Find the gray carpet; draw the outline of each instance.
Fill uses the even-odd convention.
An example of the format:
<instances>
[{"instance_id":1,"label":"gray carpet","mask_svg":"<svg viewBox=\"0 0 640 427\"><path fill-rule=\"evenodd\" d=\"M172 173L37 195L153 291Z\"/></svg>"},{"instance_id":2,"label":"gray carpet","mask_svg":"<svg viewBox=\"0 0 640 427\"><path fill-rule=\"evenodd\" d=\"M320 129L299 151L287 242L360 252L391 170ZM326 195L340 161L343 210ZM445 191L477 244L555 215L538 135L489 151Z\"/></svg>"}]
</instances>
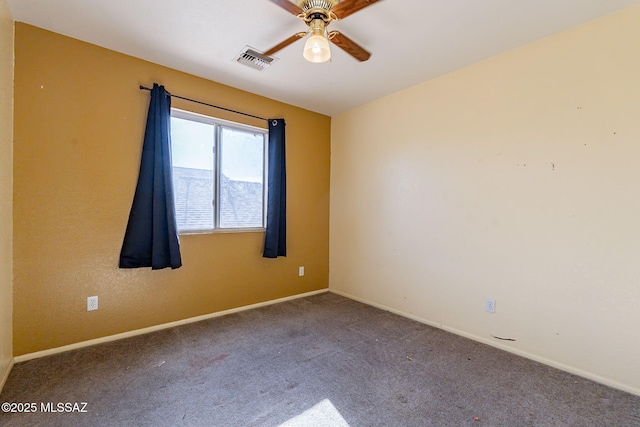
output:
<instances>
[{"instance_id":1,"label":"gray carpet","mask_svg":"<svg viewBox=\"0 0 640 427\"><path fill-rule=\"evenodd\" d=\"M18 364L14 368L0 397L0 402L36 403L37 413L0 413L0 426L281 426L285 427L462 426L640 426L640 398L446 332L328 293L170 329ZM83 410L88 412L42 412L42 404L46 409Z\"/></svg>"}]
</instances>

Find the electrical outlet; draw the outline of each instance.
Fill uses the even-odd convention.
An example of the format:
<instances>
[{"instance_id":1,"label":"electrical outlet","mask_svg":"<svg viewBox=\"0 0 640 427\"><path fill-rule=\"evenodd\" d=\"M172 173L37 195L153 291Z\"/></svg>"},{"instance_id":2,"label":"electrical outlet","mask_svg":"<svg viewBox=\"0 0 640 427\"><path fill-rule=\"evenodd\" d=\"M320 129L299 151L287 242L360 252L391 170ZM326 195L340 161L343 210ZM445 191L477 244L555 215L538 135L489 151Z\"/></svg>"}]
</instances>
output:
<instances>
[{"instance_id":1,"label":"electrical outlet","mask_svg":"<svg viewBox=\"0 0 640 427\"><path fill-rule=\"evenodd\" d=\"M87 311L91 311L98 310L98 296L90 296L92 297L87 297Z\"/></svg>"},{"instance_id":2,"label":"electrical outlet","mask_svg":"<svg viewBox=\"0 0 640 427\"><path fill-rule=\"evenodd\" d=\"M304 266L300 266L299 269L299 276L304 276L305 272L304 271Z\"/></svg>"},{"instance_id":3,"label":"electrical outlet","mask_svg":"<svg viewBox=\"0 0 640 427\"><path fill-rule=\"evenodd\" d=\"M493 313L495 313L495 300L492 298L487 298L485 302L485 308L486 312Z\"/></svg>"}]
</instances>

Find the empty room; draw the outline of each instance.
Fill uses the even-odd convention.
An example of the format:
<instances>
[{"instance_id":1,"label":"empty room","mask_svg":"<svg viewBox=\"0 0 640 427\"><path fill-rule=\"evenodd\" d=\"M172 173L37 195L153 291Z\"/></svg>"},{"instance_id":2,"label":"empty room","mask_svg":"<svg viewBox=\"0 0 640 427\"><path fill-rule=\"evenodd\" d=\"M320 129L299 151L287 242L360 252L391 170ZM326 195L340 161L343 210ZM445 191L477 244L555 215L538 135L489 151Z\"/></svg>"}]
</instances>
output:
<instances>
[{"instance_id":1,"label":"empty room","mask_svg":"<svg viewBox=\"0 0 640 427\"><path fill-rule=\"evenodd\" d=\"M477 426L640 426L640 2L636 0L449 0L147 0L103 2L96 0L0 0L0 426L262 426L266 427Z\"/></svg>"}]
</instances>

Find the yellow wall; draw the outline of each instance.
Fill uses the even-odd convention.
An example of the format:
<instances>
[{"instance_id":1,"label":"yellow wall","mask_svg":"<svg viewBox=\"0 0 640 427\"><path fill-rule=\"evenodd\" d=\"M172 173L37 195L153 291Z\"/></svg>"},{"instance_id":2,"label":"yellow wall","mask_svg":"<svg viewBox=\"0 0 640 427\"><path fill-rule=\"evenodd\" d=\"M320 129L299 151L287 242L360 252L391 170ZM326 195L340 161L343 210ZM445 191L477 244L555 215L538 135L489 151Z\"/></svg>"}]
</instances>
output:
<instances>
[{"instance_id":1,"label":"yellow wall","mask_svg":"<svg viewBox=\"0 0 640 427\"><path fill-rule=\"evenodd\" d=\"M13 117L13 21L5 0L0 0L0 390L4 383L13 354L12 345L12 230L12 175Z\"/></svg>"},{"instance_id":2,"label":"yellow wall","mask_svg":"<svg viewBox=\"0 0 640 427\"><path fill-rule=\"evenodd\" d=\"M331 268L329 288L579 374L640 394L640 338L640 166L640 6L636 6L348 111L332 119ZM496 298L496 314L485 313L484 304L486 297ZM494 336L516 340L498 341Z\"/></svg>"},{"instance_id":3,"label":"yellow wall","mask_svg":"<svg viewBox=\"0 0 640 427\"><path fill-rule=\"evenodd\" d=\"M20 355L232 308L326 288L328 284L330 118L19 23L15 34L14 255L14 354ZM118 258L137 179L149 93L138 89L139 84L150 86L157 81L173 93L265 117L284 117L287 122L288 204L288 258L262 259L263 233L184 235L180 238L184 266L178 270L117 269ZM266 123L234 116L175 99L172 106L265 127ZM99 295L99 311L86 312L86 297ZM298 266L305 265L305 277L298 277Z\"/></svg>"}]
</instances>

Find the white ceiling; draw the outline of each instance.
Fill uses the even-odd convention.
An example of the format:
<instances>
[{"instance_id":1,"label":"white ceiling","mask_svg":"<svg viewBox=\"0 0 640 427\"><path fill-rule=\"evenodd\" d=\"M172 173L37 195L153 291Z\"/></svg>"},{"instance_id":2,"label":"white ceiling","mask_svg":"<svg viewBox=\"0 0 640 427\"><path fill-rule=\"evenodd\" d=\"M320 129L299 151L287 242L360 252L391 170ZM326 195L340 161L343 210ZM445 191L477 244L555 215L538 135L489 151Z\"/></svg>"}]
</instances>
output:
<instances>
[{"instance_id":1,"label":"white ceiling","mask_svg":"<svg viewBox=\"0 0 640 427\"><path fill-rule=\"evenodd\" d=\"M322 64L310 64L302 58L303 41L298 41L274 55L280 59L265 71L256 71L232 60L247 45L264 51L297 32L307 30L303 22L267 0L7 0L14 19L104 47L320 113L332 115L546 36L640 2L640 0L382 0L340 21L331 23L330 30L338 29L372 53L371 60L360 63L333 45L331 62Z\"/></svg>"}]
</instances>

